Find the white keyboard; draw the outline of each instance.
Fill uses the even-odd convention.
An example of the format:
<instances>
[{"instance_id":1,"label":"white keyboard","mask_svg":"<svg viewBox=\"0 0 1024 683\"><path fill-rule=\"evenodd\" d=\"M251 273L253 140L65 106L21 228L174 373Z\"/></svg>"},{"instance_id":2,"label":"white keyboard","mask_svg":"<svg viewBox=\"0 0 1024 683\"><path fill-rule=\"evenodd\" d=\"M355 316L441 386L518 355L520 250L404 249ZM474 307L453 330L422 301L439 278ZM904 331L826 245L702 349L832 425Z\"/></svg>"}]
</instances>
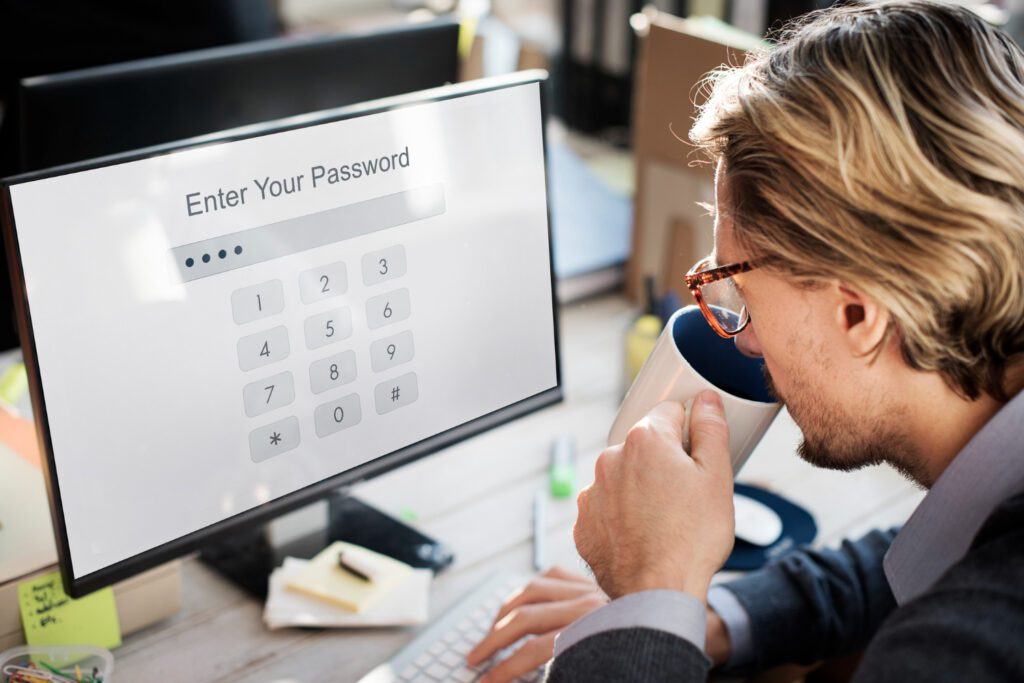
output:
<instances>
[{"instance_id":1,"label":"white keyboard","mask_svg":"<svg viewBox=\"0 0 1024 683\"><path fill-rule=\"evenodd\" d=\"M531 575L499 572L462 598L457 604L428 627L389 661L365 676L359 683L434 683L441 682L470 683L477 680L492 667L517 649L521 642L513 645L478 667L468 667L464 658L487 633L500 606L513 590L526 584ZM543 680L544 668L538 669L518 679L522 683L534 683Z\"/></svg>"}]
</instances>

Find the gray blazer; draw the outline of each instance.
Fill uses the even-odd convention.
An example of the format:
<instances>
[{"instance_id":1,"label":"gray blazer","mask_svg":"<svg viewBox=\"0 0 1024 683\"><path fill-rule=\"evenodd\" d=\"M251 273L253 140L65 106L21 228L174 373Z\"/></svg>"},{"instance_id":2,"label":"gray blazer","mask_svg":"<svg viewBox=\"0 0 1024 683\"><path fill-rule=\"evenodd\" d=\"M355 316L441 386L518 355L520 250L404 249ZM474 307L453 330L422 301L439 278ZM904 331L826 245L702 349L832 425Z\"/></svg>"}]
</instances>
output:
<instances>
[{"instance_id":1,"label":"gray blazer","mask_svg":"<svg viewBox=\"0 0 1024 683\"><path fill-rule=\"evenodd\" d=\"M897 607L881 564L894 533L875 533L831 551L800 551L729 586L750 616L754 658L747 669L754 671L789 662L808 663L865 650L854 682L948 681L953 682L1024 681L1024 492L1006 499L986 520L965 554L925 591ZM553 683L642 681L646 683L705 681L711 665L701 649L683 638L652 628L622 628L596 633L565 649L549 666L547 680Z\"/></svg>"}]
</instances>

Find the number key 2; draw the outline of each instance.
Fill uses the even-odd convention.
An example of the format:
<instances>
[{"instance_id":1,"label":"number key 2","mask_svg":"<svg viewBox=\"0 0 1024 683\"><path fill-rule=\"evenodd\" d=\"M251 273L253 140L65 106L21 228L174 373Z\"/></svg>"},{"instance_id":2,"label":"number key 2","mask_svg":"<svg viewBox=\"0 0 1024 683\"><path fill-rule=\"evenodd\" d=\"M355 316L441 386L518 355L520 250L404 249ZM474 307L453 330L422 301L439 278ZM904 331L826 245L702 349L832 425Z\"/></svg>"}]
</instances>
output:
<instances>
[{"instance_id":1,"label":"number key 2","mask_svg":"<svg viewBox=\"0 0 1024 683\"><path fill-rule=\"evenodd\" d=\"M305 305L343 294L347 291L347 271L344 262L337 262L321 267L308 270L301 273L299 279L300 298Z\"/></svg>"}]
</instances>

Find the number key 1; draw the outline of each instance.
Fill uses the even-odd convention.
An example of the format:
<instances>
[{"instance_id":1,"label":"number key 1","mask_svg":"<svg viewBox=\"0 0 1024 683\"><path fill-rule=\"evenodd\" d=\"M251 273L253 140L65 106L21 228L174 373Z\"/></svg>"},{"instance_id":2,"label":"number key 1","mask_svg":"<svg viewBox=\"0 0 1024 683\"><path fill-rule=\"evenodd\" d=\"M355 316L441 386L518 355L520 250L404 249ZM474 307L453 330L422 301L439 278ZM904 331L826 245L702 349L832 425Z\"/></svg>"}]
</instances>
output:
<instances>
[{"instance_id":1,"label":"number key 1","mask_svg":"<svg viewBox=\"0 0 1024 683\"><path fill-rule=\"evenodd\" d=\"M279 279L266 282L236 290L231 295L231 303L234 322L238 324L244 324L265 317L279 313L283 310L284 304L283 285Z\"/></svg>"}]
</instances>

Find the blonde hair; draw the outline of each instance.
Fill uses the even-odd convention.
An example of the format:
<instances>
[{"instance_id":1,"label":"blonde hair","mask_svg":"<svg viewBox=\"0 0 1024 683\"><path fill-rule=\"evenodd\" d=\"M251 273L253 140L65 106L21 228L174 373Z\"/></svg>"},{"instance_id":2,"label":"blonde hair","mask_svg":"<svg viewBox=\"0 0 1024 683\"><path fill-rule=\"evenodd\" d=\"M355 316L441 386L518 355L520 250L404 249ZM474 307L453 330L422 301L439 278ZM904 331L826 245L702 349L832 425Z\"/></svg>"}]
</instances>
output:
<instances>
[{"instance_id":1,"label":"blonde hair","mask_svg":"<svg viewBox=\"0 0 1024 683\"><path fill-rule=\"evenodd\" d=\"M690 134L691 140L724 165L735 236L760 264L783 271L804 284L836 278L866 292L889 310L905 361L915 369L940 372L952 388L971 400L984 392L1002 401L1008 400L1007 375L1024 353L1024 54L1010 39L968 10L954 6L915 0L843 7L814 13L785 29L775 50L751 55L743 66L712 73L705 84L713 89Z\"/></svg>"}]
</instances>

